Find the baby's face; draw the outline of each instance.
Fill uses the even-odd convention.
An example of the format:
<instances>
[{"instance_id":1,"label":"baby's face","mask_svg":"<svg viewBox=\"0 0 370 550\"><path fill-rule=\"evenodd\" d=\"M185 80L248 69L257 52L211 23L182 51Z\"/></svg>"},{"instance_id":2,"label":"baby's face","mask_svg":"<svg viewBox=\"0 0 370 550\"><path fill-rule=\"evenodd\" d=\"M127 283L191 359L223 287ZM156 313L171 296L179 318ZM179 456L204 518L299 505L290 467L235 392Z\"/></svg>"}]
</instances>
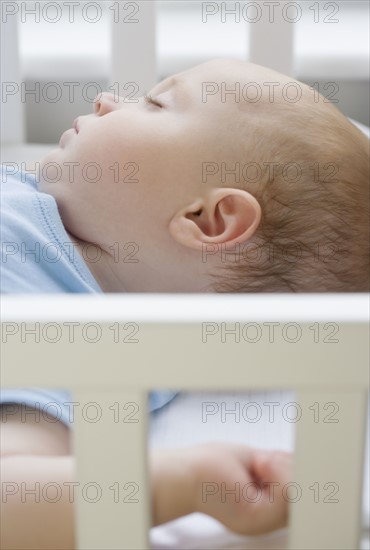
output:
<instances>
[{"instance_id":1,"label":"baby's face","mask_svg":"<svg viewBox=\"0 0 370 550\"><path fill-rule=\"evenodd\" d=\"M245 138L242 143L236 138L240 120L245 127L244 116L254 117L258 113L259 121L271 108L268 99L268 88L264 87L264 97L257 102L246 102L241 94L238 102L235 95L224 93L251 81L261 83L286 79L283 75L260 66L232 59L216 59L180 73L157 84L149 92L156 104L148 104L142 96L132 103L106 92L96 99L93 114L78 117L78 133L71 129L64 134L58 147L41 160L40 190L55 196L65 226L69 233L84 241L97 243L108 252L118 246L122 250L126 243L136 243L140 259L148 264L165 262L169 253L175 262L185 252L172 238L168 226L173 216L188 205L202 200L210 189L220 186L220 176L204 179L204 163L212 163L219 168L221 162L234 163L244 157L248 147ZM252 96L256 93L251 89L248 93ZM59 174L54 166L57 162Z\"/></svg>"}]
</instances>

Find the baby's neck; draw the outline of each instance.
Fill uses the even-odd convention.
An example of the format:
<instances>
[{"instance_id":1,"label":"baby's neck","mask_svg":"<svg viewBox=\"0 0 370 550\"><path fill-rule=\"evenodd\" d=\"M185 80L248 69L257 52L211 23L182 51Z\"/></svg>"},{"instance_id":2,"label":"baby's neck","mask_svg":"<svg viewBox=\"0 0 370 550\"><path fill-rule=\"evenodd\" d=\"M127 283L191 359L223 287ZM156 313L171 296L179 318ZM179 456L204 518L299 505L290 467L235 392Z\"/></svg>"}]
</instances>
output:
<instances>
[{"instance_id":1,"label":"baby's neck","mask_svg":"<svg viewBox=\"0 0 370 550\"><path fill-rule=\"evenodd\" d=\"M113 258L97 244L83 241L78 238L65 229L68 236L74 245L74 247L78 252L81 258L84 262L101 288L103 292L125 292L123 281L119 278L119 274L112 268ZM86 253L87 247L89 247L89 254ZM88 259L93 257L93 260Z\"/></svg>"}]
</instances>

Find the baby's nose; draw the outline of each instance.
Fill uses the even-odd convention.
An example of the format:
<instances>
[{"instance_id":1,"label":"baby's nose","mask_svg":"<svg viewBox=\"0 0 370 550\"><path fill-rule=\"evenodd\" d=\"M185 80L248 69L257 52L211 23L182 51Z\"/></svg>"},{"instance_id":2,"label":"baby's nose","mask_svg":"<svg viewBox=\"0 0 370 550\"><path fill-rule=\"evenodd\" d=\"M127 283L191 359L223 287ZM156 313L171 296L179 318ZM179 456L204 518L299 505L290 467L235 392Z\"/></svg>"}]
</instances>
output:
<instances>
[{"instance_id":1,"label":"baby's nose","mask_svg":"<svg viewBox=\"0 0 370 550\"><path fill-rule=\"evenodd\" d=\"M120 98L116 95L111 93L103 92L97 96L94 100L94 113L100 116L102 116L118 108L119 106L119 102Z\"/></svg>"}]
</instances>

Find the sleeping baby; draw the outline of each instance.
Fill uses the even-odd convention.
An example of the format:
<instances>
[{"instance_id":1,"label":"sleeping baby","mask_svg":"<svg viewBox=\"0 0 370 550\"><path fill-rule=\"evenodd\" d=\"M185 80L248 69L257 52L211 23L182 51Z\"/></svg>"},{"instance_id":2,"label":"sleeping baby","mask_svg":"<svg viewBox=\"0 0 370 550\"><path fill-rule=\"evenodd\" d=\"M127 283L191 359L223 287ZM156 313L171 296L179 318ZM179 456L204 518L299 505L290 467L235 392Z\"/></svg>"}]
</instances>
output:
<instances>
[{"instance_id":1,"label":"sleeping baby","mask_svg":"<svg viewBox=\"0 0 370 550\"><path fill-rule=\"evenodd\" d=\"M369 259L369 140L331 103L311 88L272 70L238 60L218 59L203 64L156 84L149 95L135 101L105 93L96 99L93 114L76 118L73 128L63 134L59 146L37 164L37 176L28 174L29 182L21 184L21 174L12 175L14 167L6 167L11 186L2 184L5 202L15 203L14 213L24 205L22 224L38 225L23 250L18 236L5 226L7 246L3 268L3 292L29 292L42 287L45 292L63 291L72 292L337 292L368 291ZM28 277L16 276L15 272L26 272ZM26 252L37 248L36 256Z\"/></svg>"},{"instance_id":2,"label":"sleeping baby","mask_svg":"<svg viewBox=\"0 0 370 550\"><path fill-rule=\"evenodd\" d=\"M95 99L93 114L78 117L61 137L59 146L37 163L35 173L21 173L13 162L2 166L2 293L204 292L367 292L369 283L369 141L338 109L309 86L261 66L229 58L212 60L156 84L147 96L134 100L104 93ZM206 481L253 482L262 487L265 482L286 483L290 476L291 457L286 453L265 452L221 443L151 454L151 471L154 525L194 511L206 512L240 534L261 534L287 525L288 503L281 497L270 499L265 485L258 503L221 502L219 494L204 496L200 489ZM22 479L22 468L34 482L47 472L65 479L74 477L65 418L53 424L45 422L37 425L38 437L33 437L33 422L22 423L19 414L7 414L9 404L33 404L54 401L60 404L68 395L58 391L45 393L13 389L0 392L4 422L3 477ZM15 498L4 505L5 514L18 520L2 531L5 547L21 548L34 537L35 545L41 548L37 529L46 529L44 547L73 547L73 524L69 505L57 510L45 502L42 510L21 505ZM176 392L151 392L149 411L162 408L176 396ZM28 524L27 533L13 527L17 524ZM32 455L33 460L22 460L22 455Z\"/></svg>"}]
</instances>

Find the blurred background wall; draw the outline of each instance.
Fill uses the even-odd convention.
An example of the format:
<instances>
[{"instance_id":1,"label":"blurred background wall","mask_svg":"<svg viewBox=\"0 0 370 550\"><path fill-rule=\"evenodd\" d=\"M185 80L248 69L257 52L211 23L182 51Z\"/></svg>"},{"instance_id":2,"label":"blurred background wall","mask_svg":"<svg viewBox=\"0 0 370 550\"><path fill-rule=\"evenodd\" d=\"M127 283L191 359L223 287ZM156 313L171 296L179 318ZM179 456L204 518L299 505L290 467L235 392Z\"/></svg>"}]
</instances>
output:
<instances>
[{"instance_id":1,"label":"blurred background wall","mask_svg":"<svg viewBox=\"0 0 370 550\"><path fill-rule=\"evenodd\" d=\"M76 10L73 25L68 20L68 11L63 9L63 16L52 24L51 20L58 15L50 4L46 18L37 22L29 13L19 25L21 72L25 95L26 141L30 143L58 144L61 133L70 126L76 116L92 113L92 100L99 91L108 89L111 47L110 34L111 3L106 1L94 2L101 6L101 11L95 10L92 2L79 2L88 6L84 16L78 19L81 9ZM365 1L315 2L302 1L290 3L300 6L300 20L292 5L289 15L294 21L294 78L315 87L324 95L334 99L338 108L346 115L368 125L370 124L369 105L369 3ZM248 34L253 23L245 21L245 14L251 19L256 16L251 2L203 2L199 0L175 1L158 1L156 36L158 59L157 67L158 81L170 75L216 57L231 57L248 60ZM120 2L125 5L127 18L134 17L135 2ZM205 4L214 14L205 16ZM271 48L279 48L279 44L272 40ZM35 2L28 2L31 12ZM130 55L129 50L121 55ZM249 4L248 11L242 9Z\"/></svg>"}]
</instances>

